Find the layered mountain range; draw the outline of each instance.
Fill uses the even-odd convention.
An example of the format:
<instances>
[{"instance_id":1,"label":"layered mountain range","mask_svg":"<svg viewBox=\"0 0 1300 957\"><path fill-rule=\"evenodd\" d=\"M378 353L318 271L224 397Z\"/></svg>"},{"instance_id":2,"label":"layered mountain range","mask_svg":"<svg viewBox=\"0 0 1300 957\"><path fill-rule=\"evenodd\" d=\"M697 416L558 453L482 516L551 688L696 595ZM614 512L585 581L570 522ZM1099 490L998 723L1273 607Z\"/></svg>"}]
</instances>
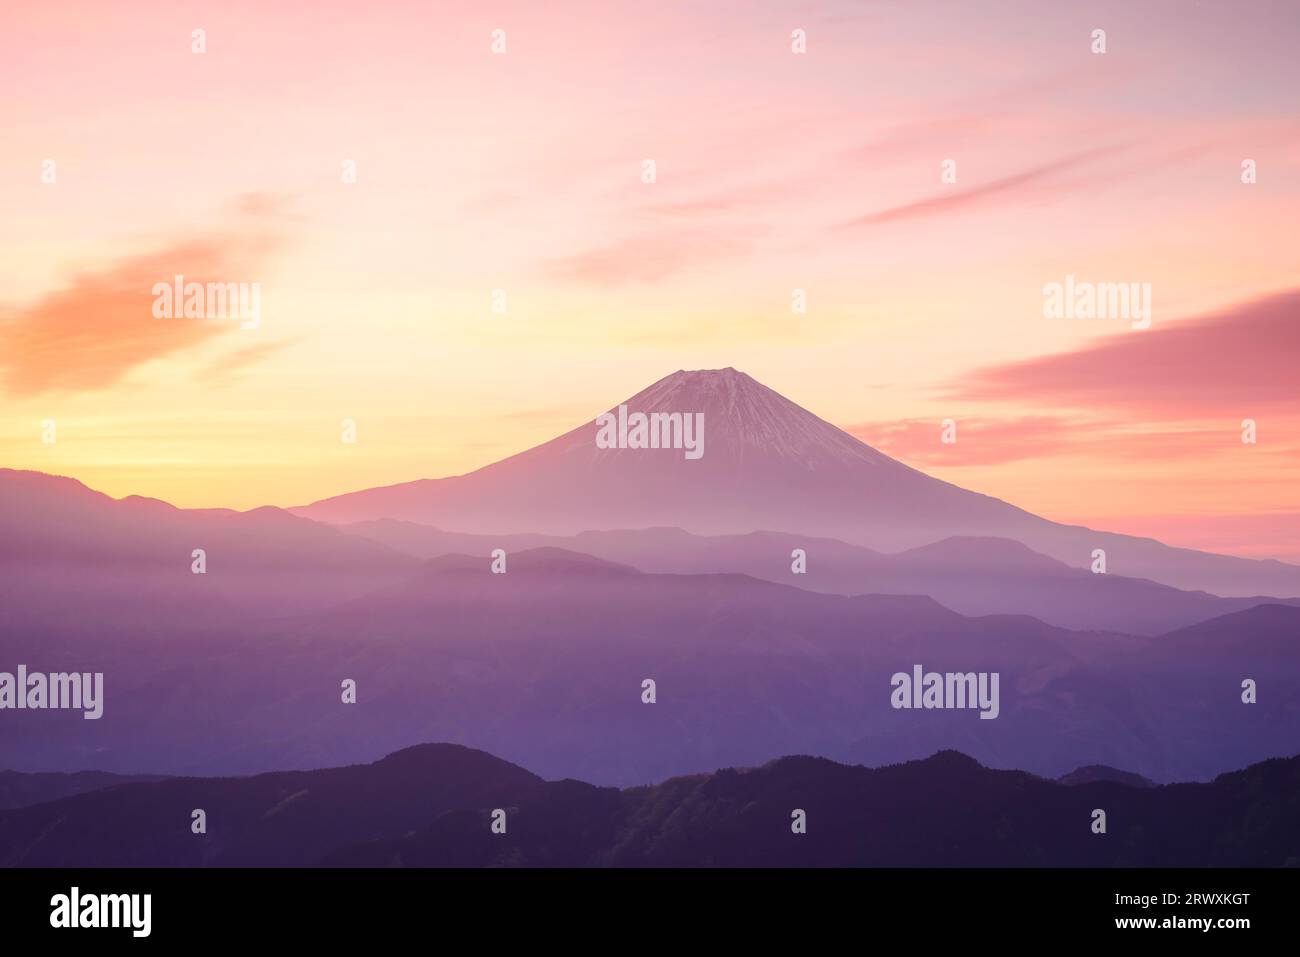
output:
<instances>
[{"instance_id":1,"label":"layered mountain range","mask_svg":"<svg viewBox=\"0 0 1300 957\"><path fill-rule=\"evenodd\" d=\"M126 774L241 774L355 762L423 740L449 740L484 749L549 776L623 787L800 753L884 765L955 747L984 763L1054 777L1083 765L1110 766L1156 781L1199 779L1300 750L1300 567L1165 547L1149 540L1056 524L932 478L890 459L735 370L674 374L620 404L632 411L703 414L703 456L693 460L674 448L600 447L595 423L468 475L359 492L298 509L190 510L139 497L113 499L68 478L0 469L0 670L103 672L104 717L38 710L1 712L0 767L55 773L94 768ZM891 704L891 676L918 666L944 673L1001 675L999 717L986 721L970 710L900 710ZM1095 547L1108 550L1108 574L1088 569ZM354 681L355 704L340 694Z\"/></svg>"}]
</instances>

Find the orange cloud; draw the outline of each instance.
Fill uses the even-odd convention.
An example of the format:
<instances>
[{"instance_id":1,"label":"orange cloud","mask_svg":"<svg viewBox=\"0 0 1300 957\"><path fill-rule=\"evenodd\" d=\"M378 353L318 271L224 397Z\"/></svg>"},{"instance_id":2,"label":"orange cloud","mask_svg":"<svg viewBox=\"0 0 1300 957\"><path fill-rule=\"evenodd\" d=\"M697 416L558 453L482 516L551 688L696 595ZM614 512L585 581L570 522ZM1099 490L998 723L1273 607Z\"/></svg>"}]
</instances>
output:
<instances>
[{"instance_id":1,"label":"orange cloud","mask_svg":"<svg viewBox=\"0 0 1300 957\"><path fill-rule=\"evenodd\" d=\"M264 262L280 241L274 225L281 215L278 201L262 195L240 197L233 214L238 228L228 234L178 240L160 249L125 257L103 268L75 276L68 285L29 305L0 315L0 380L6 393L15 397L100 390L112 386L140 364L182 351L225 334L241 331L238 319L156 318L153 313L155 283L172 284L176 275L188 282L259 282ZM261 352L240 350L250 360Z\"/></svg>"}]
</instances>

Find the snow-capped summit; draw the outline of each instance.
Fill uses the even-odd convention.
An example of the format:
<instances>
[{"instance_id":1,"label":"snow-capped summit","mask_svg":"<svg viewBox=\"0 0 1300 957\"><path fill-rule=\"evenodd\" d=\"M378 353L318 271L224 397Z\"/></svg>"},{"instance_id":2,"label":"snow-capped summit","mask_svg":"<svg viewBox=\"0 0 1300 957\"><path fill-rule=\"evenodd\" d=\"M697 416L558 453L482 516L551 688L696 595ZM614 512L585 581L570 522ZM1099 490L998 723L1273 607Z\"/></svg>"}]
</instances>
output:
<instances>
[{"instance_id":1,"label":"snow-capped summit","mask_svg":"<svg viewBox=\"0 0 1300 957\"><path fill-rule=\"evenodd\" d=\"M898 465L893 460L792 402L746 374L730 367L716 370L678 370L608 410L616 418L621 407L625 418L639 414L693 415L699 417L704 431L705 455L715 469L722 463L760 468L766 462L781 462L805 471L859 466L863 464ZM574 455L592 446L595 432L582 426L533 451L557 446ZM595 461L628 451L622 447L602 450L598 441Z\"/></svg>"},{"instance_id":2,"label":"snow-capped summit","mask_svg":"<svg viewBox=\"0 0 1300 957\"><path fill-rule=\"evenodd\" d=\"M706 424L717 423L709 432L708 455L739 462L781 458L806 470L861 464L895 464L893 460L799 406L740 371L730 367L718 370L679 371L653 384L625 402L628 411L700 412Z\"/></svg>"}]
</instances>

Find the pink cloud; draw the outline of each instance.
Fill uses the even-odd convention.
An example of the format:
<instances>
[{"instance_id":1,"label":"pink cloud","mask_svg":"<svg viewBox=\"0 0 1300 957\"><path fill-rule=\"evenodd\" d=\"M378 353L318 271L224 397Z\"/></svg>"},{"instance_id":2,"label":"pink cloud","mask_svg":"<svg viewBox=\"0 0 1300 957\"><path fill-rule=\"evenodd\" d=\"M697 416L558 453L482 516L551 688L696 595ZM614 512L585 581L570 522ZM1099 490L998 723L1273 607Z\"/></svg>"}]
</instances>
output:
<instances>
[{"instance_id":1,"label":"pink cloud","mask_svg":"<svg viewBox=\"0 0 1300 957\"><path fill-rule=\"evenodd\" d=\"M958 442L947 444L941 443L942 424L940 419L910 419L893 422L861 423L847 427L847 431L876 448L909 463L925 466L983 466L1069 455L1090 456L1110 462L1151 463L1198 460L1239 448L1239 432L1235 423L1226 422L1220 427L1171 427L1149 422L1137 426L1128 422L1046 416L1022 416L1005 420L980 416L955 416Z\"/></svg>"},{"instance_id":2,"label":"pink cloud","mask_svg":"<svg viewBox=\"0 0 1300 957\"><path fill-rule=\"evenodd\" d=\"M1273 558L1293 562L1300 561L1300 512L1271 511L1252 515L1199 514L1091 516L1081 520L1096 527L1122 527L1127 533L1152 537L1172 545L1205 549L1216 552L1259 558Z\"/></svg>"},{"instance_id":3,"label":"pink cloud","mask_svg":"<svg viewBox=\"0 0 1300 957\"><path fill-rule=\"evenodd\" d=\"M1162 323L1157 315L1151 329L1128 329L1077 350L978 370L952 386L948 396L953 399L1010 401L1060 408L1110 409L1123 412L1130 420L1154 417L1190 419L1210 416L1236 420L1279 409L1293 409L1300 390L1300 375L1295 358L1300 352L1300 291L1291 291L1225 309L1201 318Z\"/></svg>"}]
</instances>

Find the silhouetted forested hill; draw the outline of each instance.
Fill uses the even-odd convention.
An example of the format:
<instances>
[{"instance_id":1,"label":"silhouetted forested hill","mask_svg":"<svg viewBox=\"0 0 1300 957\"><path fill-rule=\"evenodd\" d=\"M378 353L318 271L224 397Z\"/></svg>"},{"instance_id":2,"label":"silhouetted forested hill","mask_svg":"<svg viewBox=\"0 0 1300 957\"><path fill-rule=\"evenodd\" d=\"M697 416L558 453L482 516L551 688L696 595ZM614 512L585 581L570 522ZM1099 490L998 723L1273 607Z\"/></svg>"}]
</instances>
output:
<instances>
[{"instance_id":1,"label":"silhouetted forested hill","mask_svg":"<svg viewBox=\"0 0 1300 957\"><path fill-rule=\"evenodd\" d=\"M481 751L450 745L421 745L368 765L223 779L188 778L124 785L0 814L0 863L10 866L88 865L589 866L1274 866L1300 863L1300 757L1270 760L1206 783L1140 787L1109 780L1069 785L1021 772L990 770L958 752L944 751L920 761L872 769L808 757L786 757L755 769L727 769L622 791L571 781L548 782ZM191 832L193 810L206 814L206 834ZM1106 833L1093 832L1098 810L1105 812Z\"/></svg>"}]
</instances>

